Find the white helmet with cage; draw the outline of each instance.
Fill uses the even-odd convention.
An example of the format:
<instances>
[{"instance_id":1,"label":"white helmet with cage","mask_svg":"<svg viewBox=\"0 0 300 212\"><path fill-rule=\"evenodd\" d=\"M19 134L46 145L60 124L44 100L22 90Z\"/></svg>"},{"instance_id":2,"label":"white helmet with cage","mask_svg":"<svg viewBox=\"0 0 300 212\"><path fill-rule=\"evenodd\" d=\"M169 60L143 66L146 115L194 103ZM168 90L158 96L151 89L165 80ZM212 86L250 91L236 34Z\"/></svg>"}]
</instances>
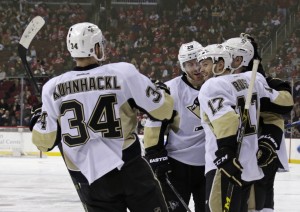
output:
<instances>
[{"instance_id":1,"label":"white helmet with cage","mask_svg":"<svg viewBox=\"0 0 300 212\"><path fill-rule=\"evenodd\" d=\"M105 59L103 41L104 43L104 39L101 31L97 25L91 23L85 22L81 23L79 23L72 26L70 28L68 32L67 39L67 48L73 58L77 58L94 57L99 61L103 61ZM98 58L95 51L95 44L99 44L102 53L102 57Z\"/></svg>"},{"instance_id":2,"label":"white helmet with cage","mask_svg":"<svg viewBox=\"0 0 300 212\"><path fill-rule=\"evenodd\" d=\"M215 64L221 59L223 59L224 63L224 68L222 72L220 72L216 73L214 69L215 69L214 66L212 72L213 72L215 76L223 74L226 69L228 69L232 70L231 66L232 60L232 58L228 51L226 51L224 47L220 44L212 44L207 46L200 52L199 53L197 57L197 61L200 62L205 59L209 59L209 57L212 61L214 65Z\"/></svg>"},{"instance_id":3,"label":"white helmet with cage","mask_svg":"<svg viewBox=\"0 0 300 212\"><path fill-rule=\"evenodd\" d=\"M237 38L233 38L229 39L222 44L227 51L232 55L232 59L237 58L235 57L239 56L243 57L243 60L239 67L235 68L236 69L240 68L242 66L248 66L249 62L253 59L254 53L254 48L250 41L248 39L239 37L235 37Z\"/></svg>"},{"instance_id":4,"label":"white helmet with cage","mask_svg":"<svg viewBox=\"0 0 300 212\"><path fill-rule=\"evenodd\" d=\"M195 59L197 59L197 56L199 52L203 49L203 46L199 43L197 41L193 41L191 42L182 44L179 50L178 59L179 60L182 71L186 72L186 71L183 64L188 61Z\"/></svg>"}]
</instances>

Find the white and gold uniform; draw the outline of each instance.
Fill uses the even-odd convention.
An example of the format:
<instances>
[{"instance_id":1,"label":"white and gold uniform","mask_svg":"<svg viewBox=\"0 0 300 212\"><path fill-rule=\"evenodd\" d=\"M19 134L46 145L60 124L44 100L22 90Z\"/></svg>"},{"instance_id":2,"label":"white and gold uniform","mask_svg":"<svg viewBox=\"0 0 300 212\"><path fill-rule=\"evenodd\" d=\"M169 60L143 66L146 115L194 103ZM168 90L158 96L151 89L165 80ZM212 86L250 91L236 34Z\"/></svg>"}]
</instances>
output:
<instances>
[{"instance_id":1,"label":"white and gold uniform","mask_svg":"<svg viewBox=\"0 0 300 212\"><path fill-rule=\"evenodd\" d=\"M245 73L228 75L212 78L205 82L200 91L199 96L202 122L203 122L209 126L209 128L204 126L206 137L206 172L213 169L217 169L213 161L216 157L214 152L217 148L217 139L221 142L226 139L236 137L240 123L240 114L243 110L247 94L247 90L251 76L251 72L247 72ZM280 112L280 107L283 114L286 108L290 107L293 104L290 100L288 92L282 91L279 92L260 82L264 80L264 78L261 74L257 73L257 77L252 94L252 98L248 116L249 120L245 130L245 134L241 148L239 160L243 167L242 178L245 181L251 181L259 179L263 177L262 171L257 164L256 153L258 149L257 136L257 129L259 112L270 111L272 104L275 111L273 112Z\"/></svg>"},{"instance_id":2,"label":"white and gold uniform","mask_svg":"<svg viewBox=\"0 0 300 212\"><path fill-rule=\"evenodd\" d=\"M32 132L32 141L41 151L49 151L55 144L58 131L57 121L59 123L61 131L61 141L66 161L69 169L80 170L90 184L115 168L120 169L124 163L122 156L124 150L131 146L137 139L136 133L137 119L137 109L144 111L151 117L158 120L170 119L172 114L173 106L173 101L171 97L160 90L157 90L154 84L146 77L140 74L132 64L126 63L115 63L106 65L91 67L70 71L51 79L44 85L42 95L43 106L42 107L42 114L38 122L36 123Z\"/></svg>"},{"instance_id":3,"label":"white and gold uniform","mask_svg":"<svg viewBox=\"0 0 300 212\"><path fill-rule=\"evenodd\" d=\"M155 121L147 120L144 132L144 139L146 150L153 148L166 150L172 172L169 174L170 180L176 189L180 194L186 203L188 203L192 196L195 204L195 211L203 211L205 199L205 177L204 173L205 157L205 136L203 128L201 125L199 103L198 99L199 87L198 89L194 87L189 83L185 74L184 74L165 83L170 90L170 94L174 100L174 117L168 124L166 145L163 140L166 127L165 123ZM162 186L166 200L172 211L186 211L172 191L169 190L169 185L165 185L164 180L162 180Z\"/></svg>"},{"instance_id":4,"label":"white and gold uniform","mask_svg":"<svg viewBox=\"0 0 300 212\"><path fill-rule=\"evenodd\" d=\"M169 126L167 141L167 143L165 147L168 152L168 156L181 162L186 164L198 166L202 166L206 163L204 158L205 150L204 148L205 144L205 137L203 127L201 126L199 108L198 96L199 90L194 88L187 80L185 76L179 76L165 83L167 85L174 100L174 109L176 113L174 120ZM145 137L147 147L152 146L158 142L157 137L151 138L146 136L150 134L147 130L151 131L151 135L160 133L161 122L155 122L148 120L145 126Z\"/></svg>"},{"instance_id":5,"label":"white and gold uniform","mask_svg":"<svg viewBox=\"0 0 300 212\"><path fill-rule=\"evenodd\" d=\"M241 121L240 114L243 112L248 88L252 72L246 72L246 73L227 75L212 78L205 82L200 91L199 96L202 123L206 136L206 152L205 156L206 162L205 166L207 175L208 172L212 181L212 186L208 194L207 204L210 211L222 211L224 203L224 195L228 189L221 183L219 172L214 176L209 173L217 168L214 163L216 157L215 153L218 148L218 143L227 142L232 144L232 146L237 146L236 140ZM257 158L256 154L258 149L258 118L261 112L287 113L293 103L290 98L289 92L285 91L277 91L269 87L265 81L264 77L258 73L253 90L251 103L248 114L248 121L245 128L245 132L238 159L243 168L241 177L246 182L252 182L261 179L264 175L261 168L257 165ZM233 197L232 202L234 205L229 207L234 207L233 211L242 211L247 210L247 207L240 209L238 201L242 201L242 207L247 201L248 197ZM223 195L221 199L219 195ZM239 193L235 193L237 196Z\"/></svg>"}]
</instances>

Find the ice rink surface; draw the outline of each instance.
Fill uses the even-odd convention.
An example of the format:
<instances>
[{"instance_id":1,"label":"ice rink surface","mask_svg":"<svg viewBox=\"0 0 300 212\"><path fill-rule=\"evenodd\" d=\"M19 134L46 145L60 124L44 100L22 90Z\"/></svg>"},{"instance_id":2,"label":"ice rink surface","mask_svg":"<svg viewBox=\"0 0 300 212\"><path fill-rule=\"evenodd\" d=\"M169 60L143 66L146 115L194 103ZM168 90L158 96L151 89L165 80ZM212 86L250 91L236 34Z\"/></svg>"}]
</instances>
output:
<instances>
[{"instance_id":1,"label":"ice rink surface","mask_svg":"<svg viewBox=\"0 0 300 212\"><path fill-rule=\"evenodd\" d=\"M0 157L0 212L40 212L44 211L59 212L84 212L83 208L80 202L75 189L70 178L63 161L60 157L34 158L24 158ZM300 212L300 164L290 164L290 172L282 173L277 174L275 185L275 212ZM192 211L192 203L189 204Z\"/></svg>"}]
</instances>

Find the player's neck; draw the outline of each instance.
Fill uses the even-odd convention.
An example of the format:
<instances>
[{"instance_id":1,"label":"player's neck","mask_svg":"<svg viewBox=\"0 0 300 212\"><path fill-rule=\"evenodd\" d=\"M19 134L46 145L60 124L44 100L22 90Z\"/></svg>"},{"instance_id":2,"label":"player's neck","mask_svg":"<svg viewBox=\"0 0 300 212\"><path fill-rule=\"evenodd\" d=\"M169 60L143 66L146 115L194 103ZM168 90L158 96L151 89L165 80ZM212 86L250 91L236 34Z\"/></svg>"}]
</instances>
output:
<instances>
[{"instance_id":1,"label":"player's neck","mask_svg":"<svg viewBox=\"0 0 300 212\"><path fill-rule=\"evenodd\" d=\"M241 67L239 68L235 70L234 70L233 74L238 74L242 72L243 71L243 67Z\"/></svg>"},{"instance_id":2,"label":"player's neck","mask_svg":"<svg viewBox=\"0 0 300 212\"><path fill-rule=\"evenodd\" d=\"M223 75L227 75L231 74L231 70L226 69L224 73L223 74Z\"/></svg>"},{"instance_id":3,"label":"player's neck","mask_svg":"<svg viewBox=\"0 0 300 212\"><path fill-rule=\"evenodd\" d=\"M93 57L89 57L87 58L76 58L76 66L81 67L85 67L89 65L98 63L98 61Z\"/></svg>"},{"instance_id":4,"label":"player's neck","mask_svg":"<svg viewBox=\"0 0 300 212\"><path fill-rule=\"evenodd\" d=\"M203 80L201 81L197 80L193 80L188 74L186 74L188 82L195 88L197 89L201 89L200 88L204 82Z\"/></svg>"}]
</instances>

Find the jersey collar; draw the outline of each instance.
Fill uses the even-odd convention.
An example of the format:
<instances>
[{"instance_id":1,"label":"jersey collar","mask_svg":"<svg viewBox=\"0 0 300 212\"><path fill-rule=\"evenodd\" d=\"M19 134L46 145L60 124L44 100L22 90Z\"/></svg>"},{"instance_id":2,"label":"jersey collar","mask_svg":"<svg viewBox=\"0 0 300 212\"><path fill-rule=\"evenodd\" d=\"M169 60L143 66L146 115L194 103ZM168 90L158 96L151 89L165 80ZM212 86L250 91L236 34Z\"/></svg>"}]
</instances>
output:
<instances>
[{"instance_id":1,"label":"jersey collar","mask_svg":"<svg viewBox=\"0 0 300 212\"><path fill-rule=\"evenodd\" d=\"M200 90L200 88L196 88L189 82L187 78L186 73L183 73L182 77L181 78L188 86L196 90Z\"/></svg>"},{"instance_id":2,"label":"jersey collar","mask_svg":"<svg viewBox=\"0 0 300 212\"><path fill-rule=\"evenodd\" d=\"M99 67L99 64L95 63L96 64L91 64L87 66L81 67L77 66L73 68L75 69L72 70L77 71L82 71L89 70L94 68Z\"/></svg>"}]
</instances>

